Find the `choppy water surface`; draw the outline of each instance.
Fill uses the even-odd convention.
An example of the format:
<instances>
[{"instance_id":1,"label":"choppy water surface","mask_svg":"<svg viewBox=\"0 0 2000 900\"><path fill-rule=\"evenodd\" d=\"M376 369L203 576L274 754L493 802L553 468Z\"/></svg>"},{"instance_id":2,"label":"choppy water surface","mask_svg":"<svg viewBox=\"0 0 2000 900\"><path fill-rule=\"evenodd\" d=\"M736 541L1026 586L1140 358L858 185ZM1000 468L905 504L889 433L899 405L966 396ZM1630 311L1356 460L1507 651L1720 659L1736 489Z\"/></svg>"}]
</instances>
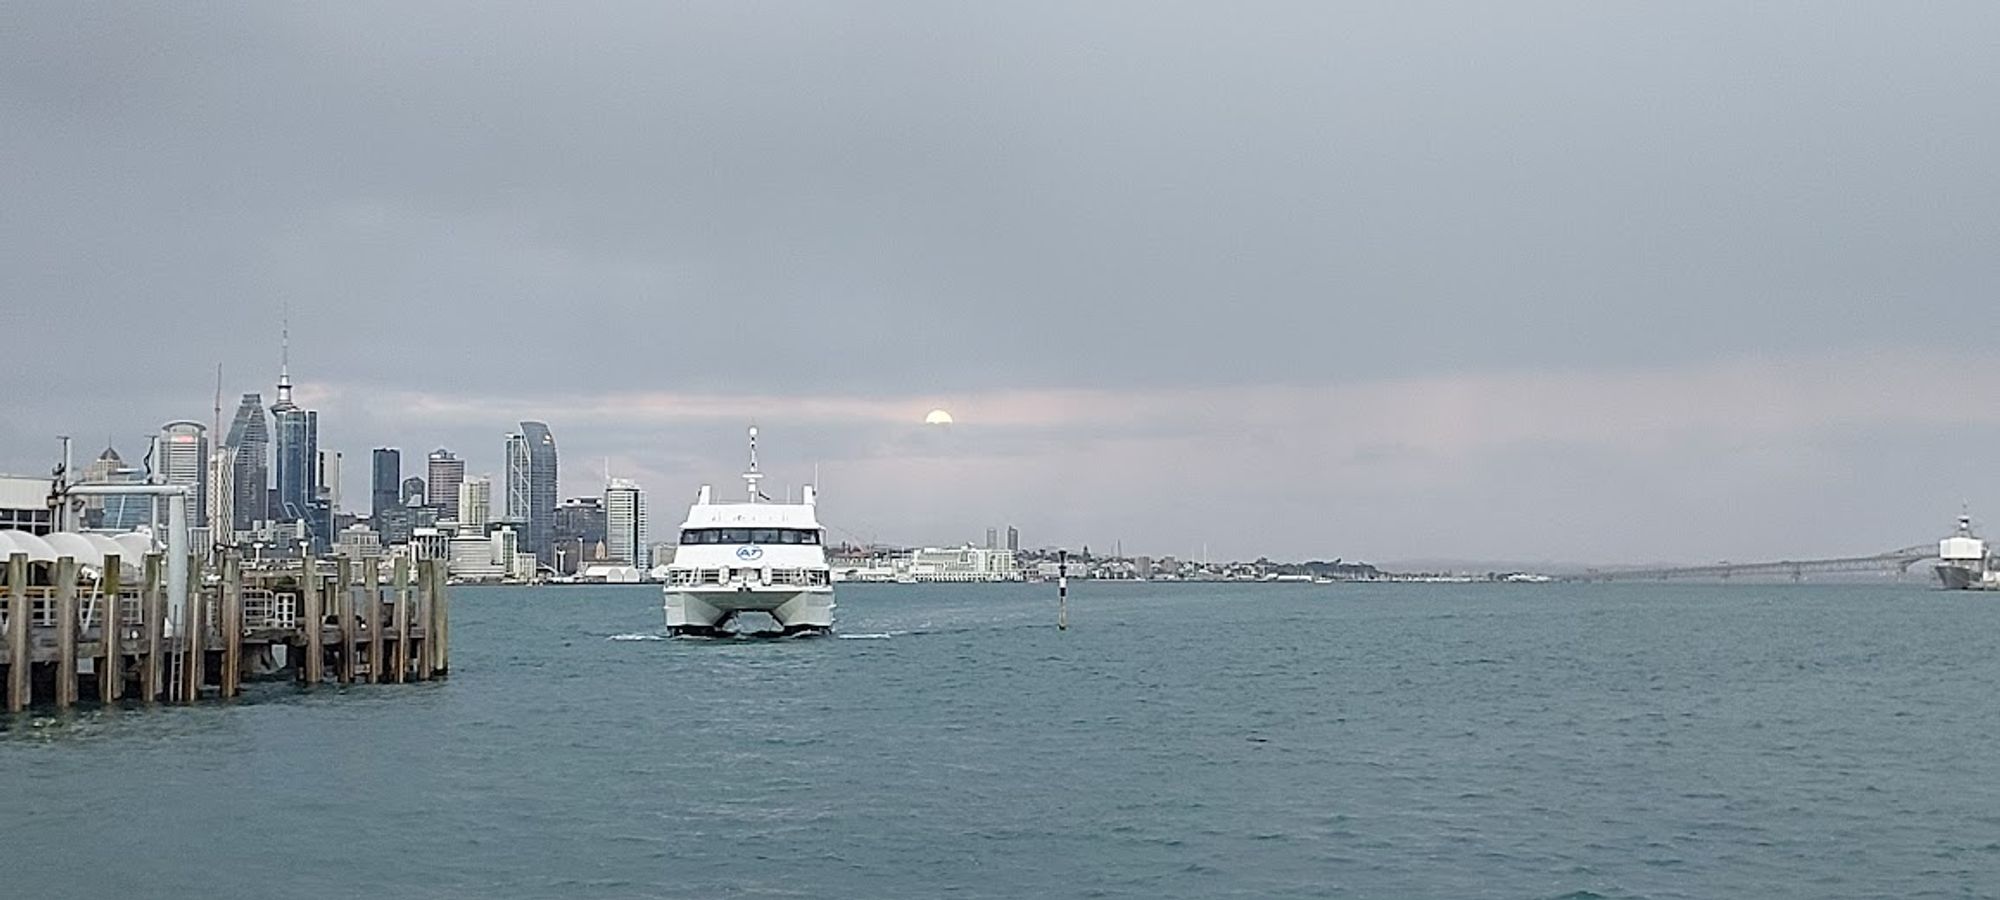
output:
<instances>
[{"instance_id":1,"label":"choppy water surface","mask_svg":"<svg viewBox=\"0 0 2000 900\"><path fill-rule=\"evenodd\" d=\"M1773 897L1992 896L2000 885L2000 598L1891 586L1161 586L1077 584L1069 633L1055 631L1052 591L1038 586L849 586L840 592L842 639L759 643L657 641L658 593L648 588L459 589L454 596L454 677L442 684L312 691L262 686L245 703L6 721L0 734L0 837L9 897L158 896L689 897Z\"/></svg>"}]
</instances>

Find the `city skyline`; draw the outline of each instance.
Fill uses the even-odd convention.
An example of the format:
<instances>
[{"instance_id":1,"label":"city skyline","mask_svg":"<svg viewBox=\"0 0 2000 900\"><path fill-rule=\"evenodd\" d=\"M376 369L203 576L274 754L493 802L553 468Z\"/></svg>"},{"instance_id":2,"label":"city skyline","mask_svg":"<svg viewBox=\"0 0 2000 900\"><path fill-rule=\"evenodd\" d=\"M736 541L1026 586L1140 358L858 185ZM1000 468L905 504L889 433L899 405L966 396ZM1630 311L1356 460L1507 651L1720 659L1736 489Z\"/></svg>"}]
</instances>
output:
<instances>
[{"instance_id":1,"label":"city skyline","mask_svg":"<svg viewBox=\"0 0 2000 900\"><path fill-rule=\"evenodd\" d=\"M165 421L209 419L218 361L227 386L272 401L288 309L295 403L318 416L314 443L359 457L374 446L453 450L504 485L503 439L521 420L549 422L562 444L556 496L600 490L602 459L667 510L738 471L742 427L764 426L773 486L822 477L827 521L860 535L911 543L1017 521L1035 544L1122 541L1160 554L1208 543L1217 556L1696 561L1866 553L1938 538L1962 506L2000 521L2000 479L1987 461L2000 443L2000 360L1950 336L2000 284L1997 126L1983 87L2000 80L2000 60L1980 37L2000 28L2000 8L1676 6L1617 8L1286 5L1256 16L1221 7L1007 5L982 11L893 3L812 11L635 5L596 15L444 5L385 19L357 8L275 7L242 12L225 28L155 10L25 5L0 30L0 193L0 325L37 337L9 360L19 373L60 373L60 389L25 395L0 423L0 472L45 473L60 433L92 445L108 431L126 457ZM161 352L105 355L79 311L147 336ZM262 506L239 454L238 515Z\"/></svg>"}]
</instances>

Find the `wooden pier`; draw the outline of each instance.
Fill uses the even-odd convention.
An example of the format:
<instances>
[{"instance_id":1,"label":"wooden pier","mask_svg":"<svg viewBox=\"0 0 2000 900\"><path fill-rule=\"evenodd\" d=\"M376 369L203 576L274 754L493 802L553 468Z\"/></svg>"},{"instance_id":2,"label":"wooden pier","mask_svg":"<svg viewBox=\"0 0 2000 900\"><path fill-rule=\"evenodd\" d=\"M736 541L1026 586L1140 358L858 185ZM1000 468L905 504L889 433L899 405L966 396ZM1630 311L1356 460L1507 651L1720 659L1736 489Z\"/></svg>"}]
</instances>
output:
<instances>
[{"instance_id":1,"label":"wooden pier","mask_svg":"<svg viewBox=\"0 0 2000 900\"><path fill-rule=\"evenodd\" d=\"M6 559L0 589L0 670L7 712L20 712L39 702L62 709L84 701L181 703L238 696L245 681L290 679L304 685L419 681L444 676L449 670L449 601L442 563L397 557L385 583L378 559L311 559L247 569L238 553L230 550L210 577L196 560L189 560L186 607L178 618L170 612L163 554L148 554L137 567L109 554L87 566L72 557L33 561L19 552Z\"/></svg>"}]
</instances>

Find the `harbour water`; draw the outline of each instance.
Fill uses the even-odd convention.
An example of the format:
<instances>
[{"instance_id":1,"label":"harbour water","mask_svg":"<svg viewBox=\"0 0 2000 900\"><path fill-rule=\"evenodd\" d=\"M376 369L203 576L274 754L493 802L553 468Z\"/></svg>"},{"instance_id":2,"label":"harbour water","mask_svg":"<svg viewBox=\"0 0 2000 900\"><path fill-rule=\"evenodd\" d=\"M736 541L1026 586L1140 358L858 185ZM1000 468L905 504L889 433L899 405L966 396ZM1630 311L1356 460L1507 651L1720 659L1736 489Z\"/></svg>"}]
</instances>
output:
<instances>
[{"instance_id":1,"label":"harbour water","mask_svg":"<svg viewBox=\"0 0 2000 900\"><path fill-rule=\"evenodd\" d=\"M256 686L242 702L6 720L0 727L0 833L6 896L691 897L1962 897L2000 892L2000 603L1908 585L1078 585L1071 595L1071 631L1056 632L1053 586L851 586L841 589L839 638L788 642L662 641L656 588L456 589L451 679L396 688Z\"/></svg>"}]
</instances>

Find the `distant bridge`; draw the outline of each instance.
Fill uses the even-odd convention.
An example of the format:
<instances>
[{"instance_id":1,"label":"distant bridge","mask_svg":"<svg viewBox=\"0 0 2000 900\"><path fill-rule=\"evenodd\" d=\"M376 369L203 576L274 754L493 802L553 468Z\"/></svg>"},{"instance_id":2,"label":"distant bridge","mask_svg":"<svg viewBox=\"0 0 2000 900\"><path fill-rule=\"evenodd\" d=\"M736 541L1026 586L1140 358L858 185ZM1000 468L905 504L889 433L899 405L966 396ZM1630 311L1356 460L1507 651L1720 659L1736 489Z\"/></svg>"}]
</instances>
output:
<instances>
[{"instance_id":1,"label":"distant bridge","mask_svg":"<svg viewBox=\"0 0 2000 900\"><path fill-rule=\"evenodd\" d=\"M1755 578L1788 577L1796 582L1810 575L1841 573L1905 574L1911 566L1937 557L1936 544L1915 546L1873 555L1811 560L1790 560L1744 563L1720 563L1698 566L1608 570L1590 570L1569 580L1587 582L1690 580L1727 580L1733 578Z\"/></svg>"}]
</instances>

